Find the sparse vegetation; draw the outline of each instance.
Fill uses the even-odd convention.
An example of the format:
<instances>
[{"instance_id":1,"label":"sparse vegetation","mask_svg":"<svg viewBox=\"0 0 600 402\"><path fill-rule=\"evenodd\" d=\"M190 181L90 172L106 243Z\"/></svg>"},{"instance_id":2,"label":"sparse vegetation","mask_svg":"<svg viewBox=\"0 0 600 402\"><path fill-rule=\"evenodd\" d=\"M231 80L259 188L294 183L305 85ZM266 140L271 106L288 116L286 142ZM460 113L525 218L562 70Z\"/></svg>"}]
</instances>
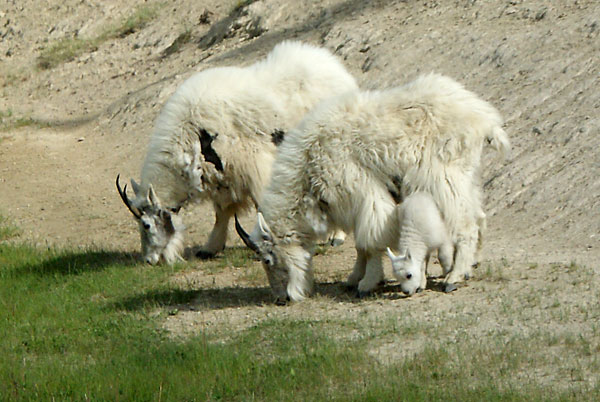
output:
<instances>
[{"instance_id":1,"label":"sparse vegetation","mask_svg":"<svg viewBox=\"0 0 600 402\"><path fill-rule=\"evenodd\" d=\"M152 20L158 15L158 11L162 7L162 3L155 3L138 7L130 16L115 26L111 26L97 36L92 38L68 37L60 40L51 44L42 51L37 60L37 66L41 69L51 69L65 62L71 61L82 54L95 51L102 43L112 39L125 37L142 29Z\"/></svg>"},{"instance_id":2,"label":"sparse vegetation","mask_svg":"<svg viewBox=\"0 0 600 402\"><path fill-rule=\"evenodd\" d=\"M37 67L41 69L51 69L62 63L70 61L82 54L96 51L101 38L93 39L83 39L76 37L72 38L65 38L53 43L42 51L37 61Z\"/></svg>"},{"instance_id":3,"label":"sparse vegetation","mask_svg":"<svg viewBox=\"0 0 600 402\"><path fill-rule=\"evenodd\" d=\"M11 109L4 112L0 111L0 131L9 131L15 129L32 126L37 128L48 127L50 123L43 122L35 119L31 117L17 116L14 115Z\"/></svg>"},{"instance_id":4,"label":"sparse vegetation","mask_svg":"<svg viewBox=\"0 0 600 402\"><path fill-rule=\"evenodd\" d=\"M183 46L187 43L191 41L192 37L191 30L187 29L179 35L173 42L172 44L165 49L162 53L162 57L167 57L173 54L178 52L181 48Z\"/></svg>"},{"instance_id":5,"label":"sparse vegetation","mask_svg":"<svg viewBox=\"0 0 600 402\"><path fill-rule=\"evenodd\" d=\"M504 259L501 264L494 263L490 262L485 263L482 267L478 269L477 273L476 278L489 282L491 281L496 282L503 282L508 281L508 277L506 275L504 271L508 265L508 264Z\"/></svg>"},{"instance_id":6,"label":"sparse vegetation","mask_svg":"<svg viewBox=\"0 0 600 402\"><path fill-rule=\"evenodd\" d=\"M27 80L29 78L25 72L5 72L0 75L0 87L4 87L3 88L16 85ZM1 112L0 115L1 118Z\"/></svg>"},{"instance_id":7,"label":"sparse vegetation","mask_svg":"<svg viewBox=\"0 0 600 402\"><path fill-rule=\"evenodd\" d=\"M9 221L6 217L0 214L0 241L6 240L14 237L18 236L19 232L20 232L18 228L11 223Z\"/></svg>"},{"instance_id":8,"label":"sparse vegetation","mask_svg":"<svg viewBox=\"0 0 600 402\"><path fill-rule=\"evenodd\" d=\"M238 0L233 7L232 12L236 12L240 10L245 7L246 7L255 2L257 1L255 0Z\"/></svg>"}]
</instances>

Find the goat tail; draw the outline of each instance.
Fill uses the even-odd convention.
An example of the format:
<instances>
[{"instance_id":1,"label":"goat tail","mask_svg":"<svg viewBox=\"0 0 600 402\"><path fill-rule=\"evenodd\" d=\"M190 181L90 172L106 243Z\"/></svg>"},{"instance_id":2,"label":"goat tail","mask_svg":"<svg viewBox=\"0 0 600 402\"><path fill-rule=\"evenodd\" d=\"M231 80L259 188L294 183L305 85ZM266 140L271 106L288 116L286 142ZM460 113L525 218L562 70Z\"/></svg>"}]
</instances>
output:
<instances>
[{"instance_id":1,"label":"goat tail","mask_svg":"<svg viewBox=\"0 0 600 402\"><path fill-rule=\"evenodd\" d=\"M495 126L491 131L486 137L487 142L498 152L505 158L508 158L510 155L510 142L508 137L505 131L499 126Z\"/></svg>"}]
</instances>

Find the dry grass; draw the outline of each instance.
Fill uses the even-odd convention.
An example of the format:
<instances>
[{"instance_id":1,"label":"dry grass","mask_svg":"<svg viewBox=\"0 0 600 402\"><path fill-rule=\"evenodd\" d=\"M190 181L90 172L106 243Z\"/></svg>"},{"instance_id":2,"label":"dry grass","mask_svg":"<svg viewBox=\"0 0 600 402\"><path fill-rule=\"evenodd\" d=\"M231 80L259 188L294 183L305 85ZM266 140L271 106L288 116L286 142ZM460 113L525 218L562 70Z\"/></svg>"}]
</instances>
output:
<instances>
[{"instance_id":1,"label":"dry grass","mask_svg":"<svg viewBox=\"0 0 600 402\"><path fill-rule=\"evenodd\" d=\"M101 44L111 39L122 38L138 31L142 29L158 15L158 11L163 5L159 3L153 3L151 4L138 7L130 16L114 26L109 27L97 36L92 38L68 37L53 43L43 49L37 60L37 67L42 70L51 69L63 63L71 61L83 54L96 51Z\"/></svg>"}]
</instances>

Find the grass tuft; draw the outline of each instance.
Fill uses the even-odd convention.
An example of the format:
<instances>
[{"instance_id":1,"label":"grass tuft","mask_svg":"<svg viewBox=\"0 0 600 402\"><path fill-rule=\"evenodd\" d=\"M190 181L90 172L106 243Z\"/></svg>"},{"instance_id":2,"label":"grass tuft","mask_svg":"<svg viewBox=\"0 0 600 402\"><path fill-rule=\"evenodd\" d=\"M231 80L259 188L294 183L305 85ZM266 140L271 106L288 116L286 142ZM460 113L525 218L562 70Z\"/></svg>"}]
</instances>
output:
<instances>
[{"instance_id":1,"label":"grass tuft","mask_svg":"<svg viewBox=\"0 0 600 402\"><path fill-rule=\"evenodd\" d=\"M76 37L71 38L64 38L59 40L43 50L37 60L37 67L42 70L51 69L63 63L71 61L82 54L97 51L99 42L98 38L94 40L83 39Z\"/></svg>"},{"instance_id":2,"label":"grass tuft","mask_svg":"<svg viewBox=\"0 0 600 402\"><path fill-rule=\"evenodd\" d=\"M9 221L7 218L0 214L0 241L7 240L19 236L20 232L20 229L11 223Z\"/></svg>"},{"instance_id":3,"label":"grass tuft","mask_svg":"<svg viewBox=\"0 0 600 402\"><path fill-rule=\"evenodd\" d=\"M176 38L171 45L166 48L162 53L162 57L165 58L173 54L178 52L183 46L191 41L192 37L191 30L187 29Z\"/></svg>"},{"instance_id":4,"label":"grass tuft","mask_svg":"<svg viewBox=\"0 0 600 402\"><path fill-rule=\"evenodd\" d=\"M42 70L52 69L63 63L71 61L83 54L96 51L102 43L112 39L123 38L141 30L150 22L157 17L161 4L139 6L131 15L116 26L111 26L94 38L88 38L88 39L76 37L64 38L43 49L37 60L37 67Z\"/></svg>"},{"instance_id":5,"label":"grass tuft","mask_svg":"<svg viewBox=\"0 0 600 402\"><path fill-rule=\"evenodd\" d=\"M231 13L239 11L244 8L248 6L257 1L258 0L238 0L234 5Z\"/></svg>"}]
</instances>

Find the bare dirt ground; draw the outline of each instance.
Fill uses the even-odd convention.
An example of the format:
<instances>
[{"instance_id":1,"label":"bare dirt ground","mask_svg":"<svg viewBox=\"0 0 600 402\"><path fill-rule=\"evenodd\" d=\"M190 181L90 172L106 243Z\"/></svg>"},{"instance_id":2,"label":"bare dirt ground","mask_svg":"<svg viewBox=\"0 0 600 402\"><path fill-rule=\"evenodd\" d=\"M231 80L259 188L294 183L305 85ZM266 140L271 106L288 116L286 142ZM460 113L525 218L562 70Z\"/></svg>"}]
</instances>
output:
<instances>
[{"instance_id":1,"label":"bare dirt ground","mask_svg":"<svg viewBox=\"0 0 600 402\"><path fill-rule=\"evenodd\" d=\"M37 56L52 42L67 37L93 38L147 3L140 0L125 3L113 0L20 0L0 4L0 142L0 211L23 230L19 239L42 245L95 246L126 251L139 249L137 227L114 188L116 174L137 179L153 122L166 98L191 74L218 65L246 65L265 55L279 40L296 39L323 46L338 55L364 88L382 88L403 84L421 73L433 71L449 75L500 109L513 145L510 160L500 162L490 150L484 154L484 187L488 226L481 267L469 284L448 296L434 289L412 298L402 298L392 284L373 300L357 301L338 285L351 270L354 254L351 241L314 258L318 290L314 299L284 308L272 307L265 277L257 263L250 267L225 266L211 272L201 260L176 280L198 291L198 300L167 319L164 327L178 334L191 334L210 329L225 333L273 316L325 320L343 315L349 318L396 316L440 323L449 339L460 336L466 324L469 337L481 336L501 328L509 334L539 331L592 335L594 348L600 350L597 332L600 262L600 3L595 0L549 2L540 0L372 1L355 0L295 1L260 0L234 13L235 1L169 1L160 3L159 16L139 31L104 42L96 48L50 70L36 69ZM185 211L188 247L204 243L214 220L208 204ZM384 360L420 350L423 342L416 339L399 349L394 337L382 338L372 351ZM564 368L542 368L535 376L541 382L560 381ZM169 57L163 54L184 31L192 38ZM599 374L583 369L586 383L597 384ZM19 118L35 123L16 129ZM232 232L229 245L242 246Z\"/></svg>"}]
</instances>

